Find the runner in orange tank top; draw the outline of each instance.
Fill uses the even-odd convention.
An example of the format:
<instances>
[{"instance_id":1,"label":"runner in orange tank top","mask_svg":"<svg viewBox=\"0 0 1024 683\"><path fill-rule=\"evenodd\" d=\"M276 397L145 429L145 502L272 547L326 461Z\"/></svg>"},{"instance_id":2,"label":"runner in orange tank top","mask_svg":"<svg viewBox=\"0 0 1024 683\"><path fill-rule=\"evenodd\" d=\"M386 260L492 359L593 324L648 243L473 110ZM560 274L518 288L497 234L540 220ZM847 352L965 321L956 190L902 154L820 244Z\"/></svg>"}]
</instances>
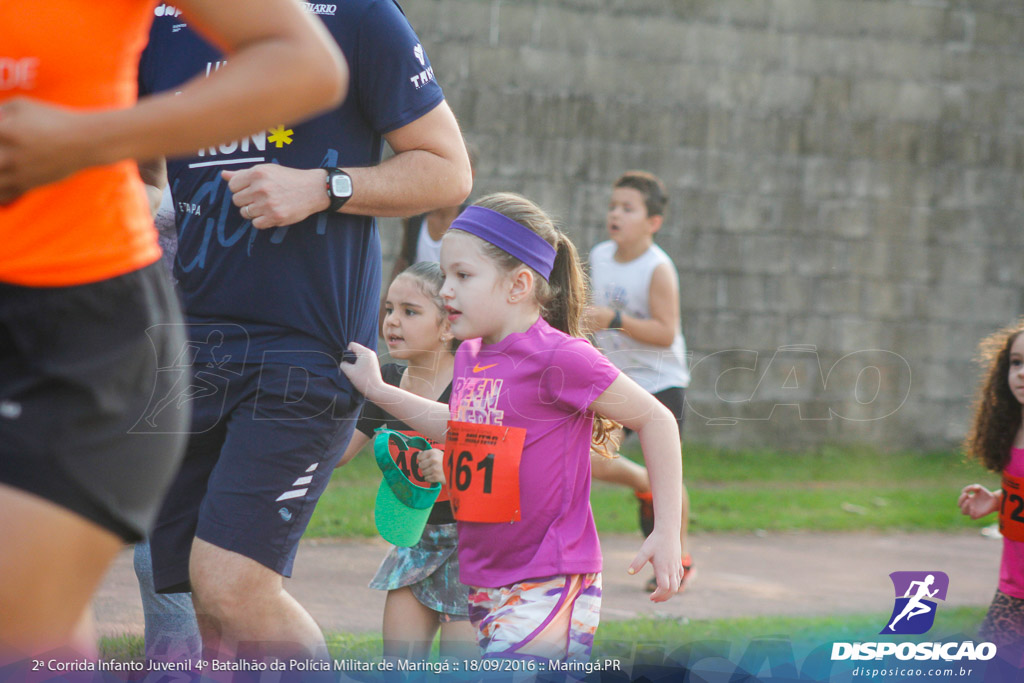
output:
<instances>
[{"instance_id":1,"label":"runner in orange tank top","mask_svg":"<svg viewBox=\"0 0 1024 683\"><path fill-rule=\"evenodd\" d=\"M165 370L184 344L177 302L156 262L160 255L135 160L183 153L277 123L302 118L336 103L347 89L348 71L335 45L296 3L279 0L177 0L183 18L214 37L230 56L231 66L183 86L180 98L171 93L136 102L136 66L156 9L152 0L47 0L4 0L0 5L0 539L0 666L48 651L48 658L95 656L87 607L95 588L121 544L145 537L181 458L186 424L166 424L140 434L139 418L151 395L167 390L174 379Z\"/></svg>"},{"instance_id":2,"label":"runner in orange tank top","mask_svg":"<svg viewBox=\"0 0 1024 683\"><path fill-rule=\"evenodd\" d=\"M34 189L0 211L0 281L32 286L61 286L93 282L129 272L156 261L160 254L134 162L126 160L111 165L80 171L58 182ZM15 8L0 5L1 74L0 101L20 93L54 104L93 109L126 108L135 101L135 64L148 36L145 32L153 10L145 3L123 0L95 4L89 11L89 27L81 25L63 40L46 40L53 29L77 14L74 1L34 3L31 10L9 20L4 15ZM109 49L89 49L98 44L109 45Z\"/></svg>"}]
</instances>

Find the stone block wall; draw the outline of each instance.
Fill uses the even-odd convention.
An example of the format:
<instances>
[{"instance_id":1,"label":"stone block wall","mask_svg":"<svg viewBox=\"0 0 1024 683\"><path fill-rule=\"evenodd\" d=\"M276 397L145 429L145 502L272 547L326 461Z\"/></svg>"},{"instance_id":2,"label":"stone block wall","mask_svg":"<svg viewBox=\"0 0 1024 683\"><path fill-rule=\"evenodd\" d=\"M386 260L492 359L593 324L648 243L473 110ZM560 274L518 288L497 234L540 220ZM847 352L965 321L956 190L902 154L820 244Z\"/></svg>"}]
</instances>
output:
<instances>
[{"instance_id":1,"label":"stone block wall","mask_svg":"<svg viewBox=\"0 0 1024 683\"><path fill-rule=\"evenodd\" d=\"M955 445L965 432L978 371L971 361L978 339L1024 313L1024 3L1006 0L408 0L403 3L465 132L480 152L474 196L501 189L522 192L556 215L584 253L605 237L604 214L611 182L626 168L645 168L663 177L671 193L669 216L657 240L674 258L680 274L682 319L693 362L686 437L729 446L813 447L828 443L868 443L887 448L929 448ZM393 250L398 223L385 221L384 241Z\"/></svg>"}]
</instances>

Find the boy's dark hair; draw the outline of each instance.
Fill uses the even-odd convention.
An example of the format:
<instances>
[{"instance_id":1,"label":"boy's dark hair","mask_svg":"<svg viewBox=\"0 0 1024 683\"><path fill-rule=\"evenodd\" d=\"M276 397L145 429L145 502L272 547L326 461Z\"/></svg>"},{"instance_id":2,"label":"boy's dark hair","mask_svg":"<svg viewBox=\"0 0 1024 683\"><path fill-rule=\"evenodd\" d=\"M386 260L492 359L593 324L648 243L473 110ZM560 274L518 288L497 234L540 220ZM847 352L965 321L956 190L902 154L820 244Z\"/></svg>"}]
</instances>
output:
<instances>
[{"instance_id":1,"label":"boy's dark hair","mask_svg":"<svg viewBox=\"0 0 1024 683\"><path fill-rule=\"evenodd\" d=\"M619 188L623 187L638 190L644 197L648 216L664 216L668 200L667 192L663 182L654 174L640 170L630 170L625 173L614 182L613 188Z\"/></svg>"}]
</instances>

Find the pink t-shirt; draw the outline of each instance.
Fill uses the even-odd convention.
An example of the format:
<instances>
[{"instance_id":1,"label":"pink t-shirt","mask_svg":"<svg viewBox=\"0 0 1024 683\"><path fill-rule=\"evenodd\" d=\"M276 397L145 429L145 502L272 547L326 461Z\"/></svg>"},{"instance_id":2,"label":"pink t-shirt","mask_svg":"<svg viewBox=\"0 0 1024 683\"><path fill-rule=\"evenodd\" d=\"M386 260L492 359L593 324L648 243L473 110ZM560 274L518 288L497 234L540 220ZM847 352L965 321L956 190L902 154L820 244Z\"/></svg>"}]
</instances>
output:
<instances>
[{"instance_id":1,"label":"pink t-shirt","mask_svg":"<svg viewBox=\"0 0 1024 683\"><path fill-rule=\"evenodd\" d=\"M1015 541L1004 538L998 589L1013 598L1024 599L1024 542ZM1024 477L1024 449L1014 448L1011 451L1011 459L1004 471L1008 474L1015 477Z\"/></svg>"},{"instance_id":2,"label":"pink t-shirt","mask_svg":"<svg viewBox=\"0 0 1024 683\"><path fill-rule=\"evenodd\" d=\"M590 444L594 415L587 407L608 388L621 372L586 340L565 335L540 318L527 332L512 334L494 345L484 345L481 339L466 340L456 352L450 408L451 420L526 428L526 432L519 472L521 521L506 523L458 522L460 580L467 585L495 588L531 578L601 571L602 558L590 503Z\"/></svg>"}]
</instances>

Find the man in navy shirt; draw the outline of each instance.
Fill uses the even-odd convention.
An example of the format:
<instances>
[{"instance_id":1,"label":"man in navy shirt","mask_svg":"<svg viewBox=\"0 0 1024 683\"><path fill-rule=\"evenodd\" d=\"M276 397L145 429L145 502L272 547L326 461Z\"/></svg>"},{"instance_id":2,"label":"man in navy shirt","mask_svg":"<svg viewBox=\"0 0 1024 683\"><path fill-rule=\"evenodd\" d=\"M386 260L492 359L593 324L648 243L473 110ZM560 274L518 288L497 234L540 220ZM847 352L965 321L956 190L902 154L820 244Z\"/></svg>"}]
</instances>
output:
<instances>
[{"instance_id":1,"label":"man in navy shirt","mask_svg":"<svg viewBox=\"0 0 1024 683\"><path fill-rule=\"evenodd\" d=\"M216 656L235 656L239 643L260 643L278 657L295 653L327 654L322 634L308 613L283 590L282 576L289 576L299 538L351 434L362 399L337 368L350 341L375 345L381 262L379 238L373 216L408 215L461 202L470 190L471 176L463 139L422 47L397 4L391 0L352 0L337 4L302 3L308 12L317 14L349 60L352 80L343 106L304 122L284 122L261 133L168 161L168 179L175 206L179 245L174 267L189 324L189 343L178 362L193 366L192 382L151 401L150 426L160 411L191 403L194 416L186 461L162 509L152 540L155 587L164 594L192 590L205 649ZM197 36L173 7L161 5L140 68L140 84L147 93L176 89L185 81L231 67L214 48ZM385 139L396 155L380 163Z\"/></svg>"}]
</instances>

